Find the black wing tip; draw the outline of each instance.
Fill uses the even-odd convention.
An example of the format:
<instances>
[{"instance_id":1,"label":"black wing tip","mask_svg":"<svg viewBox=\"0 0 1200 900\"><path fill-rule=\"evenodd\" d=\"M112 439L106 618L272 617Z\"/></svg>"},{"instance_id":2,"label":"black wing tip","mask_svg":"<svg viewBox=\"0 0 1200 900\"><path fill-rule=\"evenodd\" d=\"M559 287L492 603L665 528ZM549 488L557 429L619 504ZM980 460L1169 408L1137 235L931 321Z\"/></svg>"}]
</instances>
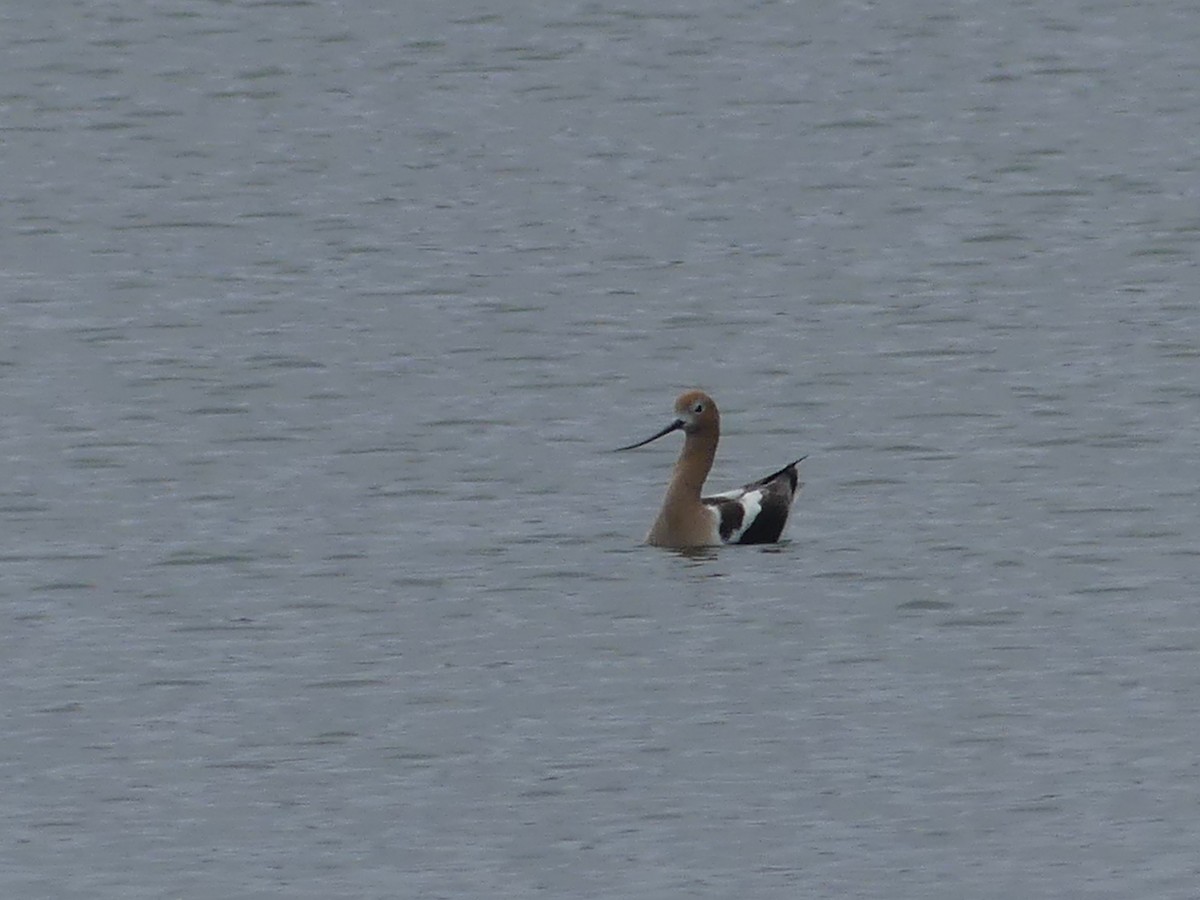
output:
<instances>
[{"instance_id":1,"label":"black wing tip","mask_svg":"<svg viewBox=\"0 0 1200 900\"><path fill-rule=\"evenodd\" d=\"M760 485L764 485L773 480L782 476L787 475L794 481L798 476L794 468L801 462L808 458L808 454L805 455L783 467L779 470L767 476L755 484Z\"/></svg>"}]
</instances>

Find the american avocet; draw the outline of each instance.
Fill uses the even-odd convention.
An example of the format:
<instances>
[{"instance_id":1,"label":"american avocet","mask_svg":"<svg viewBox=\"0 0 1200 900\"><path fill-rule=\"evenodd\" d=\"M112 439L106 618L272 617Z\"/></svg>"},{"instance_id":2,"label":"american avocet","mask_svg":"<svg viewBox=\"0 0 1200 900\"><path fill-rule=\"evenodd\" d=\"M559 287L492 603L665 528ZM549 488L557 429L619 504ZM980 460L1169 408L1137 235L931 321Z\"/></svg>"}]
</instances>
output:
<instances>
[{"instance_id":1,"label":"american avocet","mask_svg":"<svg viewBox=\"0 0 1200 900\"><path fill-rule=\"evenodd\" d=\"M676 548L694 547L721 544L755 544L777 542L784 528L799 484L796 465L807 457L802 457L774 473L738 489L706 497L700 495L713 463L720 435L720 416L715 402L704 391L692 390L681 395L675 402L676 419L650 438L617 450L627 450L640 447L677 430L685 431L685 440L660 511L646 539L647 544Z\"/></svg>"}]
</instances>

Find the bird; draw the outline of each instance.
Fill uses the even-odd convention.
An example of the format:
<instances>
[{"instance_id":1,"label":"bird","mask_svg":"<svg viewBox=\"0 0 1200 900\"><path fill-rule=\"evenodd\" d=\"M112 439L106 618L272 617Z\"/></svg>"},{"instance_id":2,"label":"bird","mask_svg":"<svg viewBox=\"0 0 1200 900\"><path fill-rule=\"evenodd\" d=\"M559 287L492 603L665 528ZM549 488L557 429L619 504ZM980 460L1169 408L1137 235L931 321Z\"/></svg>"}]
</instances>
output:
<instances>
[{"instance_id":1,"label":"bird","mask_svg":"<svg viewBox=\"0 0 1200 900\"><path fill-rule=\"evenodd\" d=\"M619 448L616 452L639 448L675 431L682 430L686 436L659 513L644 541L653 546L680 549L727 544L760 544L777 542L784 530L795 495L801 485L796 467L807 455L758 480L724 493L702 496L704 483L712 467L720 435L720 413L712 397L700 390L689 390L679 396L674 405L675 418L657 433L644 440Z\"/></svg>"}]
</instances>

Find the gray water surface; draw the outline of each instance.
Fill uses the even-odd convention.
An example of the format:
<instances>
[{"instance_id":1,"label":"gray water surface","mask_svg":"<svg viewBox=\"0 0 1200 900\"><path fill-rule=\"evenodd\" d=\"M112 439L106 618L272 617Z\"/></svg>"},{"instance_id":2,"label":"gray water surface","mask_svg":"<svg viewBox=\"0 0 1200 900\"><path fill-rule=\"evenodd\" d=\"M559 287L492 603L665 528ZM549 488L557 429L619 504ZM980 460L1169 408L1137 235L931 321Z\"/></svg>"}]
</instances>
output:
<instances>
[{"instance_id":1,"label":"gray water surface","mask_svg":"<svg viewBox=\"0 0 1200 900\"><path fill-rule=\"evenodd\" d=\"M0 786L0 894L31 898L796 898L1194 898L1200 881L1200 269L1200 11L1191 3L1055 3L602 4L10 3L0 14L0 297ZM695 385L715 394L725 425L712 488L736 486L807 452L802 493L785 544L673 555L641 546L677 449L664 441L625 455L606 452L663 425L676 392Z\"/></svg>"}]
</instances>

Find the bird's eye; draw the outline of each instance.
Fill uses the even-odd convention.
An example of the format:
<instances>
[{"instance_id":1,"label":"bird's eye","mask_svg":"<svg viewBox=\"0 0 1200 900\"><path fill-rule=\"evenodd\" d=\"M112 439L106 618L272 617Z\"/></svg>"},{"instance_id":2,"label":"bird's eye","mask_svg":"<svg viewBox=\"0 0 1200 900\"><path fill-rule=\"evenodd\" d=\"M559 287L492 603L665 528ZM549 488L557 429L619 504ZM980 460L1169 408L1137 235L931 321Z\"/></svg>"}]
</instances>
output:
<instances>
[{"instance_id":1,"label":"bird's eye","mask_svg":"<svg viewBox=\"0 0 1200 900\"><path fill-rule=\"evenodd\" d=\"M698 414L704 412L704 406L703 402L697 402L693 408L693 412Z\"/></svg>"}]
</instances>

